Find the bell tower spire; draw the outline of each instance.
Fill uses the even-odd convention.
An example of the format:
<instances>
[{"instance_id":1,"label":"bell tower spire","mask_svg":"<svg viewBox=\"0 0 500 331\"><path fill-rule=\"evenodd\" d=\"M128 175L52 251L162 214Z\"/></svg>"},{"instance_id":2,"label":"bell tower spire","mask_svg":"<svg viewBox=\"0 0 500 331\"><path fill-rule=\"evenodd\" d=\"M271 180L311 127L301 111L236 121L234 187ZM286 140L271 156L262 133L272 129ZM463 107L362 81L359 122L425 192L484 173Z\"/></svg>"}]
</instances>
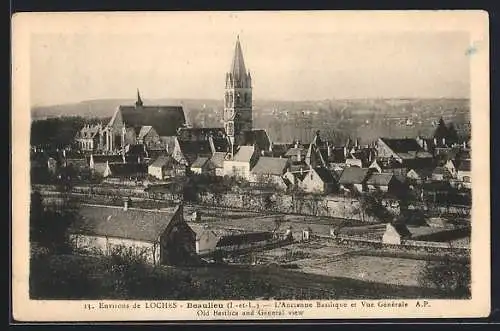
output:
<instances>
[{"instance_id":1,"label":"bell tower spire","mask_svg":"<svg viewBox=\"0 0 500 331\"><path fill-rule=\"evenodd\" d=\"M252 130L253 125L252 120L252 86L250 73L246 68L239 36L237 37L230 69L226 74L226 78L224 102L224 126L227 134L233 144L235 140L242 132Z\"/></svg>"},{"instance_id":2,"label":"bell tower spire","mask_svg":"<svg viewBox=\"0 0 500 331\"><path fill-rule=\"evenodd\" d=\"M143 102L140 95L139 89L137 87L137 99L135 104L136 108L142 107L143 106Z\"/></svg>"}]
</instances>

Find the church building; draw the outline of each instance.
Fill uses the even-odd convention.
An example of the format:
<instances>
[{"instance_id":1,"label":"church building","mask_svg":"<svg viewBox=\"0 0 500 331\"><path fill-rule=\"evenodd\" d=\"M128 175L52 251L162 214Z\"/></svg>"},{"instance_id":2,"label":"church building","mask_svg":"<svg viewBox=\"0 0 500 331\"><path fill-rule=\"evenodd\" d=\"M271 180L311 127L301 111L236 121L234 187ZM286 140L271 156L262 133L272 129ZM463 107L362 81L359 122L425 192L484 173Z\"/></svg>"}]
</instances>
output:
<instances>
[{"instance_id":1,"label":"church building","mask_svg":"<svg viewBox=\"0 0 500 331\"><path fill-rule=\"evenodd\" d=\"M102 136L105 151L112 152L116 152L123 151L127 145L144 144L149 148L161 147L171 137L176 137L178 129L186 125L185 115L182 106L144 105L141 97L139 91L137 91L137 100L134 105L120 105L116 110L108 125L104 128Z\"/></svg>"}]
</instances>

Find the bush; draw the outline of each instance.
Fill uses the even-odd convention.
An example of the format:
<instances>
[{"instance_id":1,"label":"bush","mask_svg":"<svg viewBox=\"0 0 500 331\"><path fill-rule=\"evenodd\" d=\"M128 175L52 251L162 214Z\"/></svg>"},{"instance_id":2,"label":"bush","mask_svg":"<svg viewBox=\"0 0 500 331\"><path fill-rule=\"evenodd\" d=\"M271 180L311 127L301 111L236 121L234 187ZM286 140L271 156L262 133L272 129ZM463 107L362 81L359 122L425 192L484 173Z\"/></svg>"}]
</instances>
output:
<instances>
[{"instance_id":1,"label":"bush","mask_svg":"<svg viewBox=\"0 0 500 331\"><path fill-rule=\"evenodd\" d=\"M419 282L422 286L435 288L441 291L443 295L460 298L469 298L471 294L471 269L470 262L464 263L455 259L449 255L446 255L442 260L436 261L428 261L420 276Z\"/></svg>"}]
</instances>

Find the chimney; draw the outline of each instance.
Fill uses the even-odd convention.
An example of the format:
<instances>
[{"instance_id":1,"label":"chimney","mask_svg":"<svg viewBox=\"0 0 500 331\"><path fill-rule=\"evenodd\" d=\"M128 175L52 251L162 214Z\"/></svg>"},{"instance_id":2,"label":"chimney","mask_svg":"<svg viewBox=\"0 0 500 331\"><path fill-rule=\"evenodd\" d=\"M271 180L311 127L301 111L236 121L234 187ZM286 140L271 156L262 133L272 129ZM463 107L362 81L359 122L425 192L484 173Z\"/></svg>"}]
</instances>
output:
<instances>
[{"instance_id":1,"label":"chimney","mask_svg":"<svg viewBox=\"0 0 500 331\"><path fill-rule=\"evenodd\" d=\"M442 141L443 146L446 146L446 140L443 136Z\"/></svg>"},{"instance_id":2,"label":"chimney","mask_svg":"<svg viewBox=\"0 0 500 331\"><path fill-rule=\"evenodd\" d=\"M433 139L434 145L435 146L437 146L437 138L435 138Z\"/></svg>"},{"instance_id":3,"label":"chimney","mask_svg":"<svg viewBox=\"0 0 500 331\"><path fill-rule=\"evenodd\" d=\"M463 148L466 149L467 145L466 147L466 143L464 140L463 144Z\"/></svg>"}]
</instances>

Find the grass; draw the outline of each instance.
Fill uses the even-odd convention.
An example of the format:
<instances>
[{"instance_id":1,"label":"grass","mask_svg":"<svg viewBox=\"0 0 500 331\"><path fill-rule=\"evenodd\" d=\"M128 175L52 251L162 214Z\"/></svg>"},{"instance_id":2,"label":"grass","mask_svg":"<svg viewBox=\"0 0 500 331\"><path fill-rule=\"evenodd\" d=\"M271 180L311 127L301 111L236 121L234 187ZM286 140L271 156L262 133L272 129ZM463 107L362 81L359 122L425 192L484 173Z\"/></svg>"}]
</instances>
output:
<instances>
[{"instance_id":1,"label":"grass","mask_svg":"<svg viewBox=\"0 0 500 331\"><path fill-rule=\"evenodd\" d=\"M125 278L117 278L116 270L110 267L110 261L104 257L88 257L73 255L55 255L46 257L31 264L30 296L35 299L111 299L115 298L130 299L238 299L272 298L279 299L339 299L418 298L436 298L440 296L440 292L433 289L411 286L391 285L341 277L331 277L292 271L275 266L248 266L214 265L191 267L162 267L156 268L144 267L132 272ZM129 287L124 287L128 281Z\"/></svg>"}]
</instances>

